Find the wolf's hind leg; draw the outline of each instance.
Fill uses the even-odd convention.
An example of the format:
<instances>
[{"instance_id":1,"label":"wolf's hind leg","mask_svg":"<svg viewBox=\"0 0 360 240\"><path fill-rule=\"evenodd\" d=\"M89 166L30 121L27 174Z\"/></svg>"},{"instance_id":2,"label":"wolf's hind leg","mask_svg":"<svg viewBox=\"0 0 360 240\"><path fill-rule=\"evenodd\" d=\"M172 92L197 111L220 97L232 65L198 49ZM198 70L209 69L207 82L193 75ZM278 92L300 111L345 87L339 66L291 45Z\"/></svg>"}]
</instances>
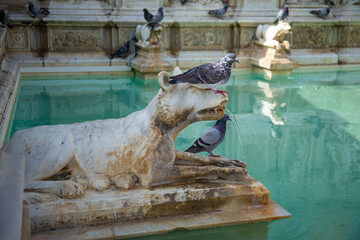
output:
<instances>
[{"instance_id":1,"label":"wolf's hind leg","mask_svg":"<svg viewBox=\"0 0 360 240\"><path fill-rule=\"evenodd\" d=\"M71 180L57 181L44 181L38 180L40 181L31 181L26 183L24 189L25 187L25 191L31 192L48 193L54 194L65 198L73 198L82 196L84 193L84 189L82 185Z\"/></svg>"}]
</instances>

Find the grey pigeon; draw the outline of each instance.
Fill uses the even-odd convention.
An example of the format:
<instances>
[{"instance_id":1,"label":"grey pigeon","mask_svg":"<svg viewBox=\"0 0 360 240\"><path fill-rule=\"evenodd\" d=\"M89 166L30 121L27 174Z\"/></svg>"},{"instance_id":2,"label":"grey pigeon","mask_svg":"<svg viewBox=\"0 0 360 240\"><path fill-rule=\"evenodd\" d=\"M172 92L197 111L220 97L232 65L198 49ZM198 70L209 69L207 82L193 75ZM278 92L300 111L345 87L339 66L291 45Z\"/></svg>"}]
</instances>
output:
<instances>
[{"instance_id":1,"label":"grey pigeon","mask_svg":"<svg viewBox=\"0 0 360 240\"><path fill-rule=\"evenodd\" d=\"M125 57L125 56L129 51L130 40L125 43L126 44L122 46L113 53L111 55L111 59L112 59L116 57L121 57L121 58Z\"/></svg>"},{"instance_id":2,"label":"grey pigeon","mask_svg":"<svg viewBox=\"0 0 360 240\"><path fill-rule=\"evenodd\" d=\"M35 5L31 2L29 2L27 9L27 11L31 17L35 18L38 17L45 17L49 14L51 13L46 9L45 8L41 8Z\"/></svg>"},{"instance_id":3,"label":"grey pigeon","mask_svg":"<svg viewBox=\"0 0 360 240\"><path fill-rule=\"evenodd\" d=\"M10 28L13 28L12 22L9 16L5 11L6 10L2 9L0 11L0 22L6 26Z\"/></svg>"},{"instance_id":4,"label":"grey pigeon","mask_svg":"<svg viewBox=\"0 0 360 240\"><path fill-rule=\"evenodd\" d=\"M223 118L217 121L213 127L204 133L201 137L196 140L192 146L185 151L186 152L195 153L204 152L208 152L210 156L215 157L220 157L217 155L213 155L212 152L220 143L224 140L226 131L226 124L228 120L231 120L229 116L230 115L224 114Z\"/></svg>"},{"instance_id":5,"label":"grey pigeon","mask_svg":"<svg viewBox=\"0 0 360 240\"><path fill-rule=\"evenodd\" d=\"M319 10L311 11L310 13L317 16L322 17L320 18L324 19L329 15L330 11L330 7L327 8L326 8Z\"/></svg>"},{"instance_id":6,"label":"grey pigeon","mask_svg":"<svg viewBox=\"0 0 360 240\"><path fill-rule=\"evenodd\" d=\"M283 7L278 13L274 22L275 23L279 22L280 20L283 21L288 17L289 13L288 5L284 5L284 9Z\"/></svg>"},{"instance_id":7,"label":"grey pigeon","mask_svg":"<svg viewBox=\"0 0 360 240\"><path fill-rule=\"evenodd\" d=\"M153 16L146 8L143 9L144 13L144 16L145 20L149 23L151 20L152 22Z\"/></svg>"},{"instance_id":8,"label":"grey pigeon","mask_svg":"<svg viewBox=\"0 0 360 240\"><path fill-rule=\"evenodd\" d=\"M214 10L210 10L208 13L209 15L216 16L220 18L222 18L222 17L227 11L229 5L227 2L224 7L219 9Z\"/></svg>"},{"instance_id":9,"label":"grey pigeon","mask_svg":"<svg viewBox=\"0 0 360 240\"><path fill-rule=\"evenodd\" d=\"M150 14L146 8L143 9L144 13L144 17L147 22L148 22L148 27L153 28L159 23L161 22L164 17L163 12L163 7L160 7L156 15L152 15L151 12Z\"/></svg>"},{"instance_id":10,"label":"grey pigeon","mask_svg":"<svg viewBox=\"0 0 360 240\"><path fill-rule=\"evenodd\" d=\"M225 84L229 80L231 73L231 67L233 63L238 61L234 53L227 53L218 63L206 63L191 69L186 72L182 74L170 77L169 84L186 83L193 84L200 88L209 89L215 89L218 85ZM217 90L217 92L222 94L226 91Z\"/></svg>"}]
</instances>

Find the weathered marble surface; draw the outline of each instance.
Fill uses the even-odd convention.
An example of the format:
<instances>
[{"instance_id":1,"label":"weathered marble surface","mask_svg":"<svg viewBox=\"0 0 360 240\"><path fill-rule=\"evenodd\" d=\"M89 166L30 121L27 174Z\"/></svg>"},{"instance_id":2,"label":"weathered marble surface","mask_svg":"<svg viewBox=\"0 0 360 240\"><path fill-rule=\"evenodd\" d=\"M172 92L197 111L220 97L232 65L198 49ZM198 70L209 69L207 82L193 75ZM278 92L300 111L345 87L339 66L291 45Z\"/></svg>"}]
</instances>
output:
<instances>
[{"instance_id":1,"label":"weathered marble surface","mask_svg":"<svg viewBox=\"0 0 360 240\"><path fill-rule=\"evenodd\" d=\"M220 181L211 183L205 182L195 182L187 184L179 184L168 187L158 187L150 189L143 189L123 191L117 190L107 191L100 194L89 190L82 199L63 199L53 202L30 205L32 228L33 232L32 239L70 239L74 238L89 239L101 239L119 237L130 237L153 234L162 233L179 228L193 229L218 226L229 224L245 223L272 220L291 217L290 214L269 199L269 192L262 184L249 176L246 181L237 184ZM70 229L65 227L72 225Z\"/></svg>"}]
</instances>

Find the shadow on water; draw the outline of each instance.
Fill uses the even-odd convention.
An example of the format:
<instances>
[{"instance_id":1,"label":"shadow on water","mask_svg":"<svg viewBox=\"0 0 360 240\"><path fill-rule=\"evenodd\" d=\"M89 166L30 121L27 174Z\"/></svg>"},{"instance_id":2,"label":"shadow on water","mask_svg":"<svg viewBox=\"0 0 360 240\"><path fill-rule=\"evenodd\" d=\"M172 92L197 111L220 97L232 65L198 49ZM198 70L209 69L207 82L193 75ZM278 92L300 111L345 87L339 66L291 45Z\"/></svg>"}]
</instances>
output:
<instances>
[{"instance_id":1,"label":"shadow on water","mask_svg":"<svg viewBox=\"0 0 360 240\"><path fill-rule=\"evenodd\" d=\"M289 77L267 81L260 75L249 73L235 73L223 89L229 92L229 102L227 107L234 115L240 127L247 159L247 168L249 173L265 185L271 193L271 198L292 214L292 218L272 222L240 225L190 231L179 230L163 235L142 238L147 239L360 239L360 109L357 105L360 101L360 71L324 71L322 72L303 72L293 73ZM74 79L67 77L58 81L46 79L22 79L12 126L12 131L40 125L78 122L98 119L123 117L132 112L143 109L158 91L157 81L144 81L123 77L105 76L101 78ZM243 154L235 127L229 123L225 141L213 152L229 158L239 158ZM180 133L176 141L176 149L183 150L215 123L212 121L194 123Z\"/></svg>"}]
</instances>

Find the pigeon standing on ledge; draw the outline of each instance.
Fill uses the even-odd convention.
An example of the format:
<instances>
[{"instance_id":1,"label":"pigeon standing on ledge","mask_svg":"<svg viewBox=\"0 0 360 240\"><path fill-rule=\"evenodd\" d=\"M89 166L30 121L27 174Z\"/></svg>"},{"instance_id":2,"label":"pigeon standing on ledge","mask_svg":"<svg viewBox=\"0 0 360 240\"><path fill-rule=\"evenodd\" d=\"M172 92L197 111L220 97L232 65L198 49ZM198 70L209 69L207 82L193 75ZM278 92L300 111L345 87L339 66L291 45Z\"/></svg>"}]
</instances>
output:
<instances>
[{"instance_id":1,"label":"pigeon standing on ledge","mask_svg":"<svg viewBox=\"0 0 360 240\"><path fill-rule=\"evenodd\" d=\"M206 132L199 138L195 141L193 145L184 152L196 153L203 152L208 152L210 156L215 157L220 157L217 155L213 155L212 152L220 143L224 140L226 131L226 124L228 120L232 121L231 120L229 116L230 115L224 114L223 118L222 118L216 122L214 126Z\"/></svg>"},{"instance_id":2,"label":"pigeon standing on ledge","mask_svg":"<svg viewBox=\"0 0 360 240\"><path fill-rule=\"evenodd\" d=\"M224 7L219 9L213 10L211 10L207 13L210 15L216 16L220 18L222 18L222 17L227 11L229 5L227 2Z\"/></svg>"},{"instance_id":3,"label":"pigeon standing on ledge","mask_svg":"<svg viewBox=\"0 0 360 240\"><path fill-rule=\"evenodd\" d=\"M121 58L125 57L125 56L129 51L129 49L130 41L127 41L123 46L118 49L113 53L111 55L111 59L115 58L116 57L121 57Z\"/></svg>"},{"instance_id":4,"label":"pigeon standing on ledge","mask_svg":"<svg viewBox=\"0 0 360 240\"><path fill-rule=\"evenodd\" d=\"M144 17L148 24L147 26L151 28L152 29L159 23L161 22L164 17L163 12L163 7L160 7L156 15L152 15L146 8L143 9L144 13Z\"/></svg>"},{"instance_id":5,"label":"pigeon standing on ledge","mask_svg":"<svg viewBox=\"0 0 360 240\"><path fill-rule=\"evenodd\" d=\"M45 8L41 8L37 6L30 2L29 3L27 9L27 11L31 17L35 18L38 17L45 17L49 14L51 13L46 9Z\"/></svg>"},{"instance_id":6,"label":"pigeon standing on ledge","mask_svg":"<svg viewBox=\"0 0 360 240\"><path fill-rule=\"evenodd\" d=\"M229 80L231 73L231 67L234 62L239 62L234 53L227 53L218 63L206 63L191 69L186 72L182 74L170 77L169 85L170 84L187 83L196 85L197 87L205 89L214 89L218 86L224 84ZM227 91L216 90L217 92L222 94Z\"/></svg>"},{"instance_id":7,"label":"pigeon standing on ledge","mask_svg":"<svg viewBox=\"0 0 360 240\"><path fill-rule=\"evenodd\" d=\"M330 11L330 7L327 8L326 8L319 10L311 11L310 13L317 16L322 17L320 18L324 19L329 15Z\"/></svg>"},{"instance_id":8,"label":"pigeon standing on ledge","mask_svg":"<svg viewBox=\"0 0 360 240\"><path fill-rule=\"evenodd\" d=\"M12 22L9 16L5 11L6 10L2 9L0 11L0 22L6 26L10 28L13 28Z\"/></svg>"},{"instance_id":9,"label":"pigeon standing on ledge","mask_svg":"<svg viewBox=\"0 0 360 240\"><path fill-rule=\"evenodd\" d=\"M279 22L280 20L283 21L288 17L289 13L288 5L285 5L284 8L281 9L278 13L274 22L275 23Z\"/></svg>"}]
</instances>

